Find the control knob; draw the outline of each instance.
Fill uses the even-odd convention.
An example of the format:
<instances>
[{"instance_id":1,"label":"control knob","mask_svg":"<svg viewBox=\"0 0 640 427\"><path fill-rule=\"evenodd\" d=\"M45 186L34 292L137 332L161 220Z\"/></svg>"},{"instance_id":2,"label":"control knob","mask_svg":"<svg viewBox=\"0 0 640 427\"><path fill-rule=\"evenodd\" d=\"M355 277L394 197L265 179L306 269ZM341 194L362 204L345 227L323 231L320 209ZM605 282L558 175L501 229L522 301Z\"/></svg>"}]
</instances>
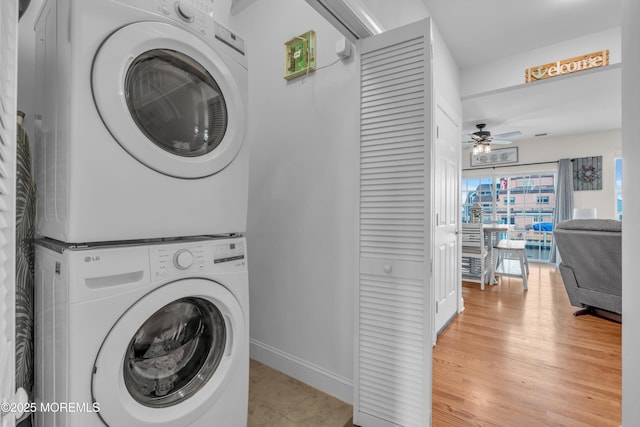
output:
<instances>
[{"instance_id":1,"label":"control knob","mask_svg":"<svg viewBox=\"0 0 640 427\"><path fill-rule=\"evenodd\" d=\"M178 15L182 19L187 22L193 22L195 18L196 13L196 9L190 2L183 0L178 0L175 4L175 8Z\"/></svg>"},{"instance_id":2,"label":"control knob","mask_svg":"<svg viewBox=\"0 0 640 427\"><path fill-rule=\"evenodd\" d=\"M185 270L189 268L193 264L194 260L194 256L189 250L185 249L181 249L176 252L173 259L175 267L180 270Z\"/></svg>"}]
</instances>

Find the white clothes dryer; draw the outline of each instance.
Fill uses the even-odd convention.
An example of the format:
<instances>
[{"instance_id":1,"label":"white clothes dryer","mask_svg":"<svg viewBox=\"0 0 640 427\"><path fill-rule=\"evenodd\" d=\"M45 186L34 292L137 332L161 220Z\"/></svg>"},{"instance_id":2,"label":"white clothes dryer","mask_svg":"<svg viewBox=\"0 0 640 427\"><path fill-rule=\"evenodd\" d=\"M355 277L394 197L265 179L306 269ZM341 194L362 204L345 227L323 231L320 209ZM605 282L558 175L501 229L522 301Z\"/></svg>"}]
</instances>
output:
<instances>
[{"instance_id":1,"label":"white clothes dryer","mask_svg":"<svg viewBox=\"0 0 640 427\"><path fill-rule=\"evenodd\" d=\"M192 238L133 245L112 245L93 247L76 247L49 240L39 242L36 248L36 265L35 414L36 426L114 426L158 427L211 426L245 427L247 422L249 369L249 313L247 264L245 238L217 239Z\"/></svg>"},{"instance_id":2,"label":"white clothes dryer","mask_svg":"<svg viewBox=\"0 0 640 427\"><path fill-rule=\"evenodd\" d=\"M47 0L36 23L36 93L35 167L37 186L37 231L39 235L70 243L130 240L185 236L242 233L246 230L248 187L248 149L246 139L247 93L247 64L244 40L212 19L212 0Z\"/></svg>"}]
</instances>

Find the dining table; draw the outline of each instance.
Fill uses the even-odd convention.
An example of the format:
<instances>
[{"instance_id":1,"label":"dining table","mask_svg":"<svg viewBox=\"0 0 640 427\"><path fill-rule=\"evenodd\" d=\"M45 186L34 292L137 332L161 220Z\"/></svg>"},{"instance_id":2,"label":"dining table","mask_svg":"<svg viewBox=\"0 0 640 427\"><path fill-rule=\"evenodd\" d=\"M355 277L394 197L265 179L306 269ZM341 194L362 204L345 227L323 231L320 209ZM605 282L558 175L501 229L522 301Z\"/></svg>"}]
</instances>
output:
<instances>
[{"instance_id":1,"label":"dining table","mask_svg":"<svg viewBox=\"0 0 640 427\"><path fill-rule=\"evenodd\" d=\"M493 223L489 223L487 224L483 224L483 230L485 242L489 249L490 253L490 266L489 277L494 277L493 270L495 267L495 254L493 248L499 243L501 234L504 233L508 233L514 226L509 224ZM489 284L495 284L495 280L494 283Z\"/></svg>"}]
</instances>

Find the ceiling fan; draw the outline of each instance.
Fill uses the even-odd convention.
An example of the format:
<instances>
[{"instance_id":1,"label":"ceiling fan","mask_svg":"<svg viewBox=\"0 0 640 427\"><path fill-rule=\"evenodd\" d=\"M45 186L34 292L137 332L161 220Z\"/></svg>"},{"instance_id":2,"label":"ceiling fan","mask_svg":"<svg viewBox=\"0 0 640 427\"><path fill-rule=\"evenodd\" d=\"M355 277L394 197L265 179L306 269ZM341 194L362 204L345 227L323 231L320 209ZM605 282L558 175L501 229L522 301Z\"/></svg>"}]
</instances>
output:
<instances>
[{"instance_id":1,"label":"ceiling fan","mask_svg":"<svg viewBox=\"0 0 640 427\"><path fill-rule=\"evenodd\" d=\"M520 135L521 131L513 131L492 136L490 132L485 130L486 124L484 123L480 123L475 126L479 130L469 135L473 139L463 143L468 144L473 147L473 154L489 153L491 150L491 145L504 145L511 144L512 141L504 139L513 136Z\"/></svg>"}]
</instances>

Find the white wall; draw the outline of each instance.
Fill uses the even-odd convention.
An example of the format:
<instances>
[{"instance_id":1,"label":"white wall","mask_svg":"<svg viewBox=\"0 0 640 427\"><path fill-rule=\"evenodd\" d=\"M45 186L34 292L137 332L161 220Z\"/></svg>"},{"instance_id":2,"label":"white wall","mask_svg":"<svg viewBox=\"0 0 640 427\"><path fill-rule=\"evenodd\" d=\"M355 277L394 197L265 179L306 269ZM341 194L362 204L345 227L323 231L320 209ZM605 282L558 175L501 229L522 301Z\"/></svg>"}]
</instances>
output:
<instances>
[{"instance_id":1,"label":"white wall","mask_svg":"<svg viewBox=\"0 0 640 427\"><path fill-rule=\"evenodd\" d=\"M353 318L356 265L355 236L358 164L359 84L357 61L352 58L311 74L308 78L286 82L283 78L283 43L313 28L317 32L319 68L338 59L334 53L335 42L342 36L302 0L271 0L267 2L257 2L229 21L231 26L246 38L249 53L251 166L248 227L249 265L251 296L251 332L253 357L347 401L351 401L353 370ZM442 89L440 94L457 114L461 115L458 86L459 72L440 35L435 33L435 81ZM385 28L392 28L429 16L420 0L415 0L411 13L405 8L390 14L385 11L386 2L362 1Z\"/></svg>"},{"instance_id":2,"label":"white wall","mask_svg":"<svg viewBox=\"0 0 640 427\"><path fill-rule=\"evenodd\" d=\"M429 16L427 9L422 0L403 0L400 6L397 1L381 0L355 0L360 2L365 8L375 19L380 25L384 31L399 27L414 22L421 20Z\"/></svg>"},{"instance_id":3,"label":"white wall","mask_svg":"<svg viewBox=\"0 0 640 427\"><path fill-rule=\"evenodd\" d=\"M19 22L19 33L18 70L19 74L18 87L18 109L25 112L24 127L30 139L32 152L33 151L34 131L34 119L33 115L35 98L34 86L35 76L35 33L34 29L35 21L37 17L44 0L32 0L28 8Z\"/></svg>"},{"instance_id":4,"label":"white wall","mask_svg":"<svg viewBox=\"0 0 640 427\"><path fill-rule=\"evenodd\" d=\"M603 173L602 177L603 189L590 191L574 191L574 207L579 208L588 208L595 207L599 218L615 218L616 199L615 194L615 158L621 156L621 130L612 130L594 133L574 135L552 138L544 138L514 143L508 147L518 146L519 163L554 162L562 158L575 158L597 156L603 156ZM463 176L490 176L496 174L515 174L525 172L532 172L557 170L557 164L550 164L526 166L501 167L495 169L478 169L470 168L470 150L464 150L462 157Z\"/></svg>"},{"instance_id":5,"label":"white wall","mask_svg":"<svg viewBox=\"0 0 640 427\"><path fill-rule=\"evenodd\" d=\"M318 68L336 61L335 43L342 36L302 0L270 0L257 2L232 19L230 25L247 40L249 67L249 134L251 149L249 209L247 238L249 258L252 354L255 358L347 401L352 400L355 257L356 189L358 164L359 80L355 57L289 82L283 79L283 46L286 41L311 29L317 33Z\"/></svg>"},{"instance_id":6,"label":"white wall","mask_svg":"<svg viewBox=\"0 0 640 427\"><path fill-rule=\"evenodd\" d=\"M637 24L640 19L640 3L636 0L623 0L623 30L622 45L624 61L622 71L622 86L623 118L622 140L624 153L623 179L624 223L622 242L622 309L623 313L622 336L622 418L624 427L637 426L640 419L640 343L640 286L638 286L638 243L640 239L640 200L638 187L640 182L640 168L635 165L635 159L640 160L640 145L637 138L640 133L640 87L637 76L640 75L640 54L638 50L638 40L640 40L640 28Z\"/></svg>"},{"instance_id":7,"label":"white wall","mask_svg":"<svg viewBox=\"0 0 640 427\"><path fill-rule=\"evenodd\" d=\"M531 67L607 49L610 49L610 64L617 64L621 62L620 39L620 28L592 34L510 56L490 63L467 68L462 71L462 85L461 94L463 98L492 91L525 84L525 70Z\"/></svg>"},{"instance_id":8,"label":"white wall","mask_svg":"<svg viewBox=\"0 0 640 427\"><path fill-rule=\"evenodd\" d=\"M436 24L432 22L434 45L434 86L436 94L446 103L448 108L457 116L456 118L462 120L462 104L460 100L460 71L447 46Z\"/></svg>"}]
</instances>

